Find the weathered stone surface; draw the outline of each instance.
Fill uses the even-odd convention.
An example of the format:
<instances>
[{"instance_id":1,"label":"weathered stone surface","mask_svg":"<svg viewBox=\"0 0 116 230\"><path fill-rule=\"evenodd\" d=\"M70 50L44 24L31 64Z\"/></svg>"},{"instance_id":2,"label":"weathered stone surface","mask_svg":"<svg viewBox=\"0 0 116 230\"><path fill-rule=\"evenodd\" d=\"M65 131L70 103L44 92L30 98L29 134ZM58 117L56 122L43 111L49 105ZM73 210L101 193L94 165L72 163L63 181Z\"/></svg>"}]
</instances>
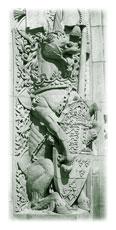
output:
<instances>
[{"instance_id":1,"label":"weathered stone surface","mask_svg":"<svg viewBox=\"0 0 116 230\"><path fill-rule=\"evenodd\" d=\"M90 20L91 26L102 26L102 11L100 11L94 10L90 12Z\"/></svg>"},{"instance_id":2,"label":"weathered stone surface","mask_svg":"<svg viewBox=\"0 0 116 230\"><path fill-rule=\"evenodd\" d=\"M93 27L91 28L92 38L92 58L93 62L95 62L104 61L103 46L104 45L103 42L104 42L103 39L103 34L102 27ZM99 43L99 48L98 46Z\"/></svg>"},{"instance_id":3,"label":"weathered stone surface","mask_svg":"<svg viewBox=\"0 0 116 230\"><path fill-rule=\"evenodd\" d=\"M14 172L14 179L15 183L14 188L14 212L22 216L51 215L74 215L78 218L86 217L90 218L89 211L91 210L86 192L86 182L90 170L93 152L93 142L97 138L99 127L97 123L98 107L94 102L91 106L86 101L95 102L99 105L104 98L104 68L103 64L104 56L102 39L101 14L89 14L88 11L80 11L76 9L72 11L59 10L35 11L30 10L14 11L13 43L14 49L14 92L15 98L14 102L15 116L15 122L14 135L15 139L14 154L15 167ZM89 78L90 68L90 59L92 62L92 76ZM91 36L91 50L88 49ZM91 17L91 22L89 26L89 16ZM92 89L90 94L90 84L92 84ZM101 137L103 136L103 132L101 132Z\"/></svg>"}]
</instances>

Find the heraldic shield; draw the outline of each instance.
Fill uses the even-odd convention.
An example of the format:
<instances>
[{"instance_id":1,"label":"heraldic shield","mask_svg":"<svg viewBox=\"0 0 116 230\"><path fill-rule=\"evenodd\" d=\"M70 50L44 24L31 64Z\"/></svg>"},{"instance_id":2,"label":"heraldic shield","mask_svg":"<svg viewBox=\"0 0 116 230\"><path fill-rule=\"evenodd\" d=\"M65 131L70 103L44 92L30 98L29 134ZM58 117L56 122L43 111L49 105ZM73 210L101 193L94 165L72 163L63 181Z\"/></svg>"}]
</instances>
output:
<instances>
[{"instance_id":1,"label":"heraldic shield","mask_svg":"<svg viewBox=\"0 0 116 230\"><path fill-rule=\"evenodd\" d=\"M63 18L59 21L61 15L65 15L68 20L70 14L66 11L59 15L59 11L54 12L54 14L42 12L45 16L46 22L50 22L46 31L46 24L41 24L40 19L41 13L39 13L39 25L34 25L35 20L32 11L30 15L28 11L20 13L22 18L26 13L26 19L30 26L26 25L25 30L18 26L13 30L14 43L14 53L16 70L15 89L16 96L15 100L16 108L16 114L15 118L16 122L16 135L15 145L16 149L15 153L16 159L16 195L15 209L18 214L27 208L29 212L38 211L38 215L44 211L61 214L69 214L74 207L82 209L88 212L90 209L86 207L88 202L87 194L83 195L85 191L83 190L91 166L92 158L92 143L97 137L97 124L96 117L97 107L95 103L89 99L88 94L85 98L84 90L88 91L89 81L85 77L89 79L88 63L89 59L88 38L88 23L83 19L85 14L77 10L75 13L71 13L71 18L74 16L75 21L68 24ZM31 27L30 23L31 19L33 22ZM15 13L16 18L19 11ZM45 18L42 16L42 20Z\"/></svg>"},{"instance_id":2,"label":"heraldic shield","mask_svg":"<svg viewBox=\"0 0 116 230\"><path fill-rule=\"evenodd\" d=\"M89 108L87 104L81 99L78 100L73 102L72 102L64 112L60 118L60 124L62 128L65 132L67 136L67 140L69 145L70 154L74 157L72 163L69 167L69 171L65 170L65 168L59 167L57 162L58 154L58 153L55 147L53 153L54 167L55 173L54 177L54 181L56 189L65 200L70 206L76 201L80 194L82 190L87 179L87 178L90 168L92 161L92 152L90 148L88 147L89 145L90 136L91 124L91 119L89 113Z\"/></svg>"}]
</instances>

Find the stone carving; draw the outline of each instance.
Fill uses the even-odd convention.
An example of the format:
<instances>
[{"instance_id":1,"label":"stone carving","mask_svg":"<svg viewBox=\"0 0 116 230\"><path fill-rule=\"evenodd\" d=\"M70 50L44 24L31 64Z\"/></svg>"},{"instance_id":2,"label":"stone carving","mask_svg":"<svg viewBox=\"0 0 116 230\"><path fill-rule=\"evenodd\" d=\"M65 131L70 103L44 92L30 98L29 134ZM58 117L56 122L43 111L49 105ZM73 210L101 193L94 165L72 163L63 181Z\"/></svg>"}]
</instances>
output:
<instances>
[{"instance_id":1,"label":"stone carving","mask_svg":"<svg viewBox=\"0 0 116 230\"><path fill-rule=\"evenodd\" d=\"M16 63L16 75L17 75L15 87L17 98L15 106L15 121L16 125L15 138L16 177L16 211L20 212L26 208L30 210L45 210L60 213L74 213L75 206L89 211L88 199L83 189L86 182L91 164L92 156L92 143L97 137L96 121L95 116L97 109L95 105L89 107L86 101L80 96L79 91L81 57L83 29L87 26L82 23L82 14L78 11L77 23L73 20L65 26L61 26L61 14L58 12L47 11L48 31L43 27L38 26L39 30L32 30L28 28L24 30L20 29L18 24L14 30L16 49L15 61ZM26 11L15 11L14 15L15 19L20 22L26 15ZM66 14L63 20L66 21ZM57 29L59 25L60 30Z\"/></svg>"}]
</instances>

